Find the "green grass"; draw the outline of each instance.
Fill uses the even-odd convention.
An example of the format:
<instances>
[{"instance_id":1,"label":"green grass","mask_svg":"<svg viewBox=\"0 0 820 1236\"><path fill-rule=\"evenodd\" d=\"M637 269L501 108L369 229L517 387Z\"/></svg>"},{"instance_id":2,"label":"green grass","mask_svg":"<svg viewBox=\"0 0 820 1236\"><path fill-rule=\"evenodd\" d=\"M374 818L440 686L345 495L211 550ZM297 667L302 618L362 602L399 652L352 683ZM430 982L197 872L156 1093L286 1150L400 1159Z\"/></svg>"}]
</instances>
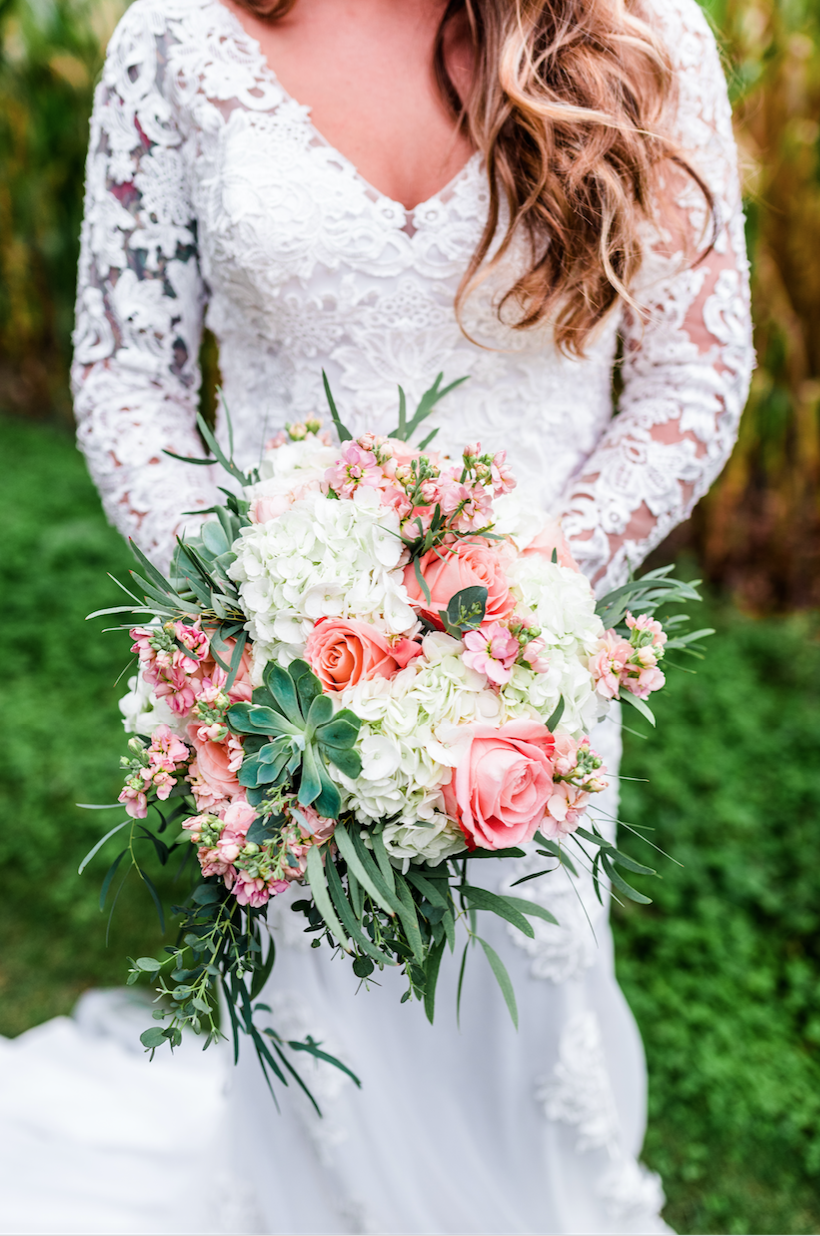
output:
<instances>
[{"instance_id":1,"label":"green grass","mask_svg":"<svg viewBox=\"0 0 820 1236\"><path fill-rule=\"evenodd\" d=\"M91 609L118 603L116 586L105 576L108 570L126 579L130 556L119 535L106 525L82 460L67 433L37 425L0 420L0 453L6 462L0 502L0 588L4 661L0 685L0 936L4 945L0 961L0 1034L12 1035L55 1014L68 1012L79 994L91 985L124 983L126 953L146 954L156 947L160 936L145 908L144 890L126 885L115 915L110 947L105 946L106 917L99 913L98 896L105 858L95 859L84 876L77 876L78 864L100 835L123 817L117 812L81 811L76 802L112 803L122 785L118 765L125 743L116 702L125 689L113 686L128 657L127 635L101 633L103 621L85 622ZM113 858L115 840L104 851Z\"/></svg>"},{"instance_id":2,"label":"green grass","mask_svg":"<svg viewBox=\"0 0 820 1236\"><path fill-rule=\"evenodd\" d=\"M624 773L650 783L624 782L623 818L656 827L655 841L684 865L661 862L662 881L645 881L654 905L615 911L620 977L643 1031L650 1068L650 1123L645 1158L664 1175L668 1220L679 1232L815 1232L820 1230L820 997L820 708L820 646L817 627L802 617L755 622L714 603L696 621L720 630L696 676L677 671L657 705L658 733L645 742L627 735ZM117 534L106 526L82 461L68 436L45 426L0 420L0 450L8 465L0 498L3 675L0 679L0 862L1 877L0 1034L15 1034L55 1014L67 1012L85 987L124 981L124 954L152 953L161 942L143 889L128 886L117 909L110 947L105 948L105 922L97 903L104 856L78 878L77 863L116 814L79 811L76 801L113 802L120 786L118 759L124 747L114 684L127 656L126 640L84 620L88 611L118 601L107 571L124 576L131 560ZM628 849L641 858L645 849L634 839Z\"/></svg>"},{"instance_id":3,"label":"green grass","mask_svg":"<svg viewBox=\"0 0 820 1236\"><path fill-rule=\"evenodd\" d=\"M820 1230L820 989L820 648L817 625L803 617L755 622L717 604L706 616L719 631L696 675L674 673L656 708L658 731L647 741L627 740L624 773L649 779L648 785L624 781L622 819L656 827L652 839L684 866L661 861L662 881L644 882L653 907L626 907L614 914L619 974L645 1039L650 1073L650 1123L645 1157L662 1173L670 1202L666 1218L681 1232L815 1232ZM630 848L637 857L644 848L634 840Z\"/></svg>"}]
</instances>

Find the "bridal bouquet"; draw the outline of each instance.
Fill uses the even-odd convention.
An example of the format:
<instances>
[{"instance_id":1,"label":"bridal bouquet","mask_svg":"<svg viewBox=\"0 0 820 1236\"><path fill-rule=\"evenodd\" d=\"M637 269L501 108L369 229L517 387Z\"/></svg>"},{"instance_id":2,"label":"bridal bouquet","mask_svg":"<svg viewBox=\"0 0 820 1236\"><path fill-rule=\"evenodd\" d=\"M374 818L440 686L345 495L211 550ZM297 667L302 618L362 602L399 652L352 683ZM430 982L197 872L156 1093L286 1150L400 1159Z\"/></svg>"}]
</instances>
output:
<instances>
[{"instance_id":1,"label":"bridal bouquet","mask_svg":"<svg viewBox=\"0 0 820 1236\"><path fill-rule=\"evenodd\" d=\"M262 930L269 901L298 884L305 892L292 906L314 938L350 955L354 975L365 982L376 968L400 967L408 983L403 999L420 998L431 1021L441 958L463 932L462 978L469 945L480 944L515 1021L515 997L503 962L478 932L477 911L493 912L532 937L531 917L555 921L538 902L492 893L469 880L471 860L521 855L533 840L544 858L574 868L565 842L584 845L595 875L643 902L618 869L651 872L611 846L584 813L606 783L606 771L586 735L617 698L652 718L646 698L665 683L659 665L669 645L686 646L699 634L671 639L652 615L662 601L698 595L663 570L629 583L597 604L557 525L520 498L503 450L491 453L472 443L454 460L409 440L443 394L439 378L409 420L402 394L397 427L390 436L348 434L327 391L339 444L314 420L289 426L268 444L258 468L243 474L203 423L201 432L235 483L197 535L181 539L167 580L139 553L134 579L144 596L121 608L142 619L130 631L139 669L122 704L131 737L121 801L130 837L104 879L104 896L127 854L161 908L161 898L133 848L138 838L150 844L163 864L173 851L195 856L200 878L183 907L180 940L161 957L133 961L129 978L147 974L164 998L142 1040L147 1049L178 1044L185 1025L217 1037L215 991L223 984L237 1051L241 1031L250 1036L264 1065L282 1081L294 1071L284 1047L330 1059L313 1040L287 1043L254 1020L255 1002L273 967L275 944Z\"/></svg>"}]
</instances>

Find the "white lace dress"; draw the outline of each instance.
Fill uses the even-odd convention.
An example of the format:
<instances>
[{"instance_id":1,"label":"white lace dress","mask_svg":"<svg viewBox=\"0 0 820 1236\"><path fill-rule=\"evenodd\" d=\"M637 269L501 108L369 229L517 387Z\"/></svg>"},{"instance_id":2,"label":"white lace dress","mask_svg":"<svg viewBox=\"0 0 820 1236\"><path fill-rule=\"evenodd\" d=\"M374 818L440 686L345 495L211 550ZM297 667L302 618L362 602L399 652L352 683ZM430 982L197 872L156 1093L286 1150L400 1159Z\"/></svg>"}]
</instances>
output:
<instances>
[{"instance_id":1,"label":"white lace dress","mask_svg":"<svg viewBox=\"0 0 820 1236\"><path fill-rule=\"evenodd\" d=\"M752 365L743 228L727 97L713 38L694 0L657 0L657 17L679 70L678 137L716 197L717 240L704 260L688 269L675 249L681 222L698 238L704 226L702 198L690 187L680 200L675 232L648 237L635 309L611 314L581 361L559 355L548 327L517 333L499 323L493 299L510 277L487 281L466 306L463 334L452 310L456 287L481 232L489 191L478 155L444 189L410 212L372 187L312 126L309 111L285 93L255 43L219 0L135 0L113 38L93 112L73 376L80 443L111 520L162 564L187 511L210 506L219 478L162 454L202 455L194 424L203 320L219 338L222 375L240 462L251 463L282 422L323 410L322 367L350 428L386 431L396 413L396 383L416 398L438 373L470 379L438 407L439 443L459 450L467 440L507 449L521 484L562 521L576 557L600 588L613 585L680 521L717 476L733 444ZM661 1232L661 1184L637 1163L644 1127L645 1072L639 1038L614 976L607 916L583 883L580 900L558 874L520 887L555 911L561 927L537 923L535 941L487 926L513 975L522 1019L516 1035L483 957L470 957L459 1033L455 1023L453 959L441 984L436 1027L428 1027L418 1006L400 1006L396 975L366 995L327 949L312 951L282 900L271 913L280 952L268 994L280 1031L322 1039L357 1071L363 1090L324 1065L308 1071L326 1114L320 1123L292 1090L276 1114L249 1050L233 1078L230 1134L220 1161L231 1169L213 1189L215 1214L225 1192L249 1199L246 1229L270 1232ZM513 864L476 864L492 886L531 870L529 858ZM612 772L618 767L619 729L609 722L594 737ZM612 372L618 336L623 340L623 393L613 418ZM618 807L612 791L602 809L609 827Z\"/></svg>"}]
</instances>

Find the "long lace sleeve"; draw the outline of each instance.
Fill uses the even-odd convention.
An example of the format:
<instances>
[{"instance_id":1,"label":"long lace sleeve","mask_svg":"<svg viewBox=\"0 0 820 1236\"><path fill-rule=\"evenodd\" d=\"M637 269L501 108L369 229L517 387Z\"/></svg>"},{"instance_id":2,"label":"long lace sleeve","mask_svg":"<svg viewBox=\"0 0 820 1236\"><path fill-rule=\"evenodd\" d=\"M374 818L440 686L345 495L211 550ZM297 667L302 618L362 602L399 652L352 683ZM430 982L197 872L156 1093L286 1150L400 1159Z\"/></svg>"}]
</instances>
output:
<instances>
[{"instance_id":1,"label":"long lace sleeve","mask_svg":"<svg viewBox=\"0 0 820 1236\"><path fill-rule=\"evenodd\" d=\"M662 232L647 237L644 262L634 298L640 309L627 308L623 320L623 391L618 410L579 475L571 482L563 504L563 527L579 563L601 592L620 583L677 524L683 521L720 472L731 451L747 394L753 361L743 220L728 97L714 38L695 0L662 0L661 23L679 73L677 140L714 195L716 241L706 257L693 266L685 262L681 241L687 235L696 253L706 223L703 196L689 178L674 187L674 208Z\"/></svg>"},{"instance_id":2,"label":"long lace sleeve","mask_svg":"<svg viewBox=\"0 0 820 1236\"><path fill-rule=\"evenodd\" d=\"M204 293L197 255L196 227L187 194L180 136L171 106L163 93L163 46L143 6L137 4L125 16L112 40L93 108L81 250L72 378L79 442L109 519L160 565L168 564L176 534L190 521L182 513L210 506L218 495L210 468L182 464L163 454L164 449L195 458L204 454L194 423L200 379L198 360Z\"/></svg>"}]
</instances>

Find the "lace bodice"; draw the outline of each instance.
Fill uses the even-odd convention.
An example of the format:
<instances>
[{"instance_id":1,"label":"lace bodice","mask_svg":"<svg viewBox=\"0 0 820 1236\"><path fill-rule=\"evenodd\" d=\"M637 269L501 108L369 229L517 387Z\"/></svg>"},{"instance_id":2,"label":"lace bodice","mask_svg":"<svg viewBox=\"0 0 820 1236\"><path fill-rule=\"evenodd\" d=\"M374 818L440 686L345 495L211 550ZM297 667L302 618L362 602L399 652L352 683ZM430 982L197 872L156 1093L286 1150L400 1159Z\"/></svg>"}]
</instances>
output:
<instances>
[{"instance_id":1,"label":"lace bodice","mask_svg":"<svg viewBox=\"0 0 820 1236\"><path fill-rule=\"evenodd\" d=\"M220 0L134 0L112 39L92 118L73 373L79 439L110 518L159 562L167 560L184 513L211 506L220 477L162 454L203 455L194 422L200 378L196 360L204 317L219 340L223 385L240 462L255 463L262 443L287 421L324 409L320 370L324 367L350 428L387 431L396 417L396 382L417 398L438 373L470 379L446 398L430 425L440 425L439 445L456 448L479 438L487 448L505 446L519 477L551 513L561 514L576 557L601 586L612 584L682 520L717 475L731 449L746 394L752 359L743 230L728 101L714 41L695 0L657 0L658 19L679 71L678 137L715 195L719 230L714 248L695 269L685 269L675 237L703 228L702 198L687 188L667 234L648 235L636 309L610 314L582 361L560 356L547 326L516 333L499 322L493 300L511 279L488 280L467 304L462 333L452 308L456 288L482 229L487 203L486 173L477 154L446 188L411 211L372 188L312 126L309 111L285 93L256 44ZM623 338L623 393L613 418L611 378L619 331Z\"/></svg>"}]
</instances>

